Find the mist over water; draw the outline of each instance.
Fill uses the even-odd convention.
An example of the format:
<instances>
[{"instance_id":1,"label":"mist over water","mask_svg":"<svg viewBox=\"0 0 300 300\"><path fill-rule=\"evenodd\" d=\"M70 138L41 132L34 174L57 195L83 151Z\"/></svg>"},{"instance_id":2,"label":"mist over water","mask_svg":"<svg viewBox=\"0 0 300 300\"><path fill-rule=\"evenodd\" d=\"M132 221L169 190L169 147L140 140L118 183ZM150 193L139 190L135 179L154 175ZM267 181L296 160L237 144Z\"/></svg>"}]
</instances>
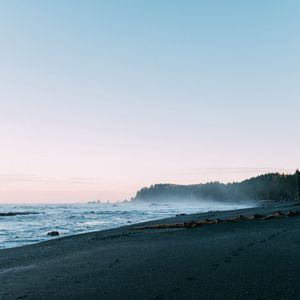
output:
<instances>
[{"instance_id":1,"label":"mist over water","mask_svg":"<svg viewBox=\"0 0 300 300\"><path fill-rule=\"evenodd\" d=\"M255 206L255 203L223 203L212 201L207 201L203 202L193 202L181 204L179 202L173 203L135 203L109 204L72 204L30 205L0 205L0 248L7 248L25 245L52 239L47 233L54 230L59 231L60 237L88 232L108 229L131 224L174 216L181 213L186 213L186 214L220 210L230 210L251 207Z\"/></svg>"}]
</instances>

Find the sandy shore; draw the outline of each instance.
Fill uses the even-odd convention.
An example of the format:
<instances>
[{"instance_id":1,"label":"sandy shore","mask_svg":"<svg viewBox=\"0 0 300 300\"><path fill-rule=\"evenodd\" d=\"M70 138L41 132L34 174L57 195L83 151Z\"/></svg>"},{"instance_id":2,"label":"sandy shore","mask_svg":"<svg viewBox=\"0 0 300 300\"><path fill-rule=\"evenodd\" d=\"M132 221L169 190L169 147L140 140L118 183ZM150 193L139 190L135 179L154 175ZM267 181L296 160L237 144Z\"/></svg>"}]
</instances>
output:
<instances>
[{"instance_id":1,"label":"sandy shore","mask_svg":"<svg viewBox=\"0 0 300 300\"><path fill-rule=\"evenodd\" d=\"M300 299L300 216L277 219L233 222L201 226L196 228L133 230L136 224L116 229L56 239L47 242L11 249L0 250L0 299ZM284 206L247 209L238 211L206 213L184 216L151 222L146 224L176 223L201 220L207 218L218 218L222 219L239 215L267 214L276 211L300 210L300 206L290 204Z\"/></svg>"}]
</instances>

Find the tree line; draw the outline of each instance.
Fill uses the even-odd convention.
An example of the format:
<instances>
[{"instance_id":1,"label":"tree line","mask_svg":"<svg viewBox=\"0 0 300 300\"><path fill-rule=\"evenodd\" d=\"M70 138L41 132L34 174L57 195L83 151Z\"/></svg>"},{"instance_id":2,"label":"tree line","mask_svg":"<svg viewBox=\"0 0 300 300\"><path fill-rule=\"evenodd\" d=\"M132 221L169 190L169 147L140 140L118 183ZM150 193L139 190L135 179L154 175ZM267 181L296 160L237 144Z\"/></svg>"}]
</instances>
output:
<instances>
[{"instance_id":1,"label":"tree line","mask_svg":"<svg viewBox=\"0 0 300 300\"><path fill-rule=\"evenodd\" d=\"M239 201L254 200L259 201L263 200L284 201L299 201L300 175L299 169L293 174L268 173L239 182L230 183L226 184L218 182L211 182L203 184L186 185L168 184L154 184L149 187L145 187L138 191L132 201L165 202L177 200L207 200L230 201Z\"/></svg>"}]
</instances>

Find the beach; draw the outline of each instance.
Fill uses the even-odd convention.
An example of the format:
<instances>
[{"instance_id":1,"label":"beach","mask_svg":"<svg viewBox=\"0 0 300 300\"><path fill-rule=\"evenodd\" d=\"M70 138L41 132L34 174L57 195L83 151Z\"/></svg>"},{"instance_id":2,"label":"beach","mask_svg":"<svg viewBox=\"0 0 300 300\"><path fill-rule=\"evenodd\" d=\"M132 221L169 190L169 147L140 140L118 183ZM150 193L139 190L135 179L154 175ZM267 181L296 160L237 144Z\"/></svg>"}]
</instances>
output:
<instances>
[{"instance_id":1,"label":"beach","mask_svg":"<svg viewBox=\"0 0 300 300\"><path fill-rule=\"evenodd\" d=\"M300 206L290 203L274 203L261 207L230 211L186 215L108 230L59 238L44 242L15 248L0 250L0 299L300 299L300 216L248 220L230 221L188 228L142 229L142 226L151 226L157 224L187 224L193 221L235 218L240 215L249 216L256 214L269 215L277 211L287 212L300 210Z\"/></svg>"}]
</instances>

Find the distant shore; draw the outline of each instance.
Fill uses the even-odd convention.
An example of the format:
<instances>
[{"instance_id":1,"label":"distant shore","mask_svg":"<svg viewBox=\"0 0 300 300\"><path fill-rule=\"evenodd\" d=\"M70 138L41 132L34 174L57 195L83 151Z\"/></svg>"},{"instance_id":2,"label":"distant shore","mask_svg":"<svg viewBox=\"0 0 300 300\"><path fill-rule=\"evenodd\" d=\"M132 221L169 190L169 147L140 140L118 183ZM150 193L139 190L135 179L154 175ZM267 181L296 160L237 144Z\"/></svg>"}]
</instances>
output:
<instances>
[{"instance_id":1,"label":"distant shore","mask_svg":"<svg viewBox=\"0 0 300 300\"><path fill-rule=\"evenodd\" d=\"M266 219L230 221L190 228L139 229L142 225L132 225L109 230L66 237L22 247L0 250L0 299L7 299L300 299L300 293L300 216L289 217L285 216L289 211L300 211L300 207L294 203L268 203L264 206L242 210L185 215L143 223L144 226L159 224L186 224L203 220L224 220L242 215L250 217L256 214L266 216L280 210L284 217Z\"/></svg>"}]
</instances>

